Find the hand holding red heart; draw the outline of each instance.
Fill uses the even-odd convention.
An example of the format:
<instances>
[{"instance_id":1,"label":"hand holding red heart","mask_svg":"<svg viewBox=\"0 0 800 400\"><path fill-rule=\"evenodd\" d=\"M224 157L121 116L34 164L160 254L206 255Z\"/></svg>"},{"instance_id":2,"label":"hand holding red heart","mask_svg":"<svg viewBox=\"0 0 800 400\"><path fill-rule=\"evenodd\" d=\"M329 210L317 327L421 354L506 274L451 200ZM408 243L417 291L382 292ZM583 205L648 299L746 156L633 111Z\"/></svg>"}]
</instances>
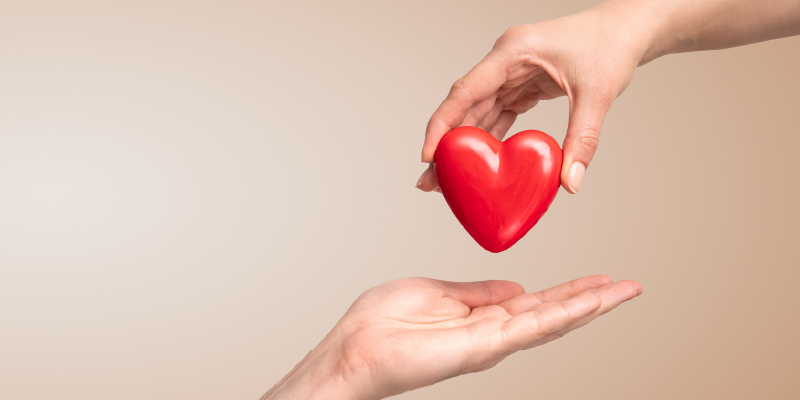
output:
<instances>
[{"instance_id":1,"label":"hand holding red heart","mask_svg":"<svg viewBox=\"0 0 800 400\"><path fill-rule=\"evenodd\" d=\"M428 122L421 161L431 163L439 141L449 131L460 126L473 126L483 129L499 140L503 139L518 115L534 107L539 101L565 96L569 98L569 125L563 145L563 165L559 182L569 193L576 193L580 187L584 172L595 153L603 120L614 99L621 94L631 80L635 68L653 58L648 51L646 35L631 34L640 28L636 18L630 18L630 29L607 29L610 24L620 20L620 10L608 5L602 5L588 11L545 23L513 27L499 38L490 53L465 76L455 82L449 94ZM417 185L423 191L435 191L439 186L433 167L424 172ZM636 13L636 9L622 11Z\"/></svg>"}]
</instances>

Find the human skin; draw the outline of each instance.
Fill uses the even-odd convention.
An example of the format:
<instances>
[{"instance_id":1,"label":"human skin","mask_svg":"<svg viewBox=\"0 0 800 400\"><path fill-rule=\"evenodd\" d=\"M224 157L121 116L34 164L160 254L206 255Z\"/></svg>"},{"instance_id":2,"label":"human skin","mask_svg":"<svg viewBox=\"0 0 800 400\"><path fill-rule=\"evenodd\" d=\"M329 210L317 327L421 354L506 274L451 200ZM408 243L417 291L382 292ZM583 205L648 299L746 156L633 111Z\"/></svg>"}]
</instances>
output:
<instances>
[{"instance_id":1,"label":"human skin","mask_svg":"<svg viewBox=\"0 0 800 400\"><path fill-rule=\"evenodd\" d=\"M421 278L400 279L380 285L363 293L317 347L313 350L284 378L263 396L261 400L296 399L329 399L368 400L384 398L460 375L489 369L514 352L542 345L565 335L640 294L642 290L638 283L631 281L614 282L607 276L588 276L536 293L526 293L522 285L507 281L492 281L460 283Z\"/></svg>"},{"instance_id":2,"label":"human skin","mask_svg":"<svg viewBox=\"0 0 800 400\"><path fill-rule=\"evenodd\" d=\"M569 123L563 146L561 185L572 194L579 190L585 171L597 150L602 123L613 102L630 83L636 68L664 55L675 53L728 48L800 34L800 0L612 0L580 13L547 22L512 27L501 36L487 56L463 77L454 83L449 94L432 116L428 124L422 151L422 162L431 163L439 140L451 129L464 125L480 127L502 141L518 115L534 107L539 101L565 96L569 98ZM418 180L417 187L424 191L440 191L432 163Z\"/></svg>"}]
</instances>

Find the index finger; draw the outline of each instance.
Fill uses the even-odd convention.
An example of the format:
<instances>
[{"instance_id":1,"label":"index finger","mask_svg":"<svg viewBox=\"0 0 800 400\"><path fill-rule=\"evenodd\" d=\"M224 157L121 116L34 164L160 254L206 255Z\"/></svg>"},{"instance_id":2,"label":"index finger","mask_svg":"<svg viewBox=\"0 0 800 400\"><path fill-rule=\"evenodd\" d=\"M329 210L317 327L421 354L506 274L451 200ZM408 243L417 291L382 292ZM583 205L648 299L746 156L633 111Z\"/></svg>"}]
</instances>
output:
<instances>
[{"instance_id":1,"label":"index finger","mask_svg":"<svg viewBox=\"0 0 800 400\"><path fill-rule=\"evenodd\" d=\"M503 65L503 60L493 50L469 72L463 77L454 83L448 95L432 116L427 125L425 140L423 145L422 162L433 162L434 153L440 140L446 133L460 125L469 112L477 103L490 97L506 82L507 72Z\"/></svg>"}]
</instances>

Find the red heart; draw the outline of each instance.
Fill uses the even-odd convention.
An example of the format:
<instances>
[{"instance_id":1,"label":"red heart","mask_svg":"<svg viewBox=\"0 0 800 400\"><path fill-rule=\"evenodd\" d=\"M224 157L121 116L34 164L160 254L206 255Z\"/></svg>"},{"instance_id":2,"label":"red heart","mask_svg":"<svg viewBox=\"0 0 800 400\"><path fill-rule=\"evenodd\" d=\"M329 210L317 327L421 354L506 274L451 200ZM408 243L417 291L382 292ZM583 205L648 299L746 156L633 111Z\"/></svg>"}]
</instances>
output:
<instances>
[{"instance_id":1,"label":"red heart","mask_svg":"<svg viewBox=\"0 0 800 400\"><path fill-rule=\"evenodd\" d=\"M448 132L440 141L434 155L435 169L444 198L459 221L473 238L486 250L496 253L509 249L530 230L547 210L554 199L559 189L562 152L557 142L551 137L543 132L531 130L518 133L502 143L480 128L464 126Z\"/></svg>"}]
</instances>

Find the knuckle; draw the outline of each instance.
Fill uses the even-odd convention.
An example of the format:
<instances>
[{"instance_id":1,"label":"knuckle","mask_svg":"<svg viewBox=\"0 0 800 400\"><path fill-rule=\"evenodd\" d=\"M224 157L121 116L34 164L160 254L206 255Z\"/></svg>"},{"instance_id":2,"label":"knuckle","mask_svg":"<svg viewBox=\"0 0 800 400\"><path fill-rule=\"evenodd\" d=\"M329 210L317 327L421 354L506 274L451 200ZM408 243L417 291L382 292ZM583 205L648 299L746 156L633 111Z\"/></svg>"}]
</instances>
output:
<instances>
[{"instance_id":1,"label":"knuckle","mask_svg":"<svg viewBox=\"0 0 800 400\"><path fill-rule=\"evenodd\" d=\"M599 143L599 132L595 129L585 129L580 131L575 142L575 146L577 151L588 153L593 153L597 150Z\"/></svg>"},{"instance_id":2,"label":"knuckle","mask_svg":"<svg viewBox=\"0 0 800 400\"><path fill-rule=\"evenodd\" d=\"M463 90L465 87L464 78L462 77L455 81L451 87L451 91Z\"/></svg>"},{"instance_id":3,"label":"knuckle","mask_svg":"<svg viewBox=\"0 0 800 400\"><path fill-rule=\"evenodd\" d=\"M502 48L517 53L522 51L531 47L530 45L537 35L537 28L533 25L517 25L509 28L499 37L495 44L494 48Z\"/></svg>"},{"instance_id":4,"label":"knuckle","mask_svg":"<svg viewBox=\"0 0 800 400\"><path fill-rule=\"evenodd\" d=\"M530 32L530 26L526 25L515 25L507 29L500 38L499 41L513 41L525 38Z\"/></svg>"},{"instance_id":5,"label":"knuckle","mask_svg":"<svg viewBox=\"0 0 800 400\"><path fill-rule=\"evenodd\" d=\"M516 37L521 35L524 33L525 29L524 25L517 25L509 27L506 31L505 31L501 37Z\"/></svg>"},{"instance_id":6,"label":"knuckle","mask_svg":"<svg viewBox=\"0 0 800 400\"><path fill-rule=\"evenodd\" d=\"M476 102L475 98L468 87L465 77L462 77L455 82L451 87L450 94L453 98L457 99L461 99L463 101L468 101L472 103Z\"/></svg>"}]
</instances>

